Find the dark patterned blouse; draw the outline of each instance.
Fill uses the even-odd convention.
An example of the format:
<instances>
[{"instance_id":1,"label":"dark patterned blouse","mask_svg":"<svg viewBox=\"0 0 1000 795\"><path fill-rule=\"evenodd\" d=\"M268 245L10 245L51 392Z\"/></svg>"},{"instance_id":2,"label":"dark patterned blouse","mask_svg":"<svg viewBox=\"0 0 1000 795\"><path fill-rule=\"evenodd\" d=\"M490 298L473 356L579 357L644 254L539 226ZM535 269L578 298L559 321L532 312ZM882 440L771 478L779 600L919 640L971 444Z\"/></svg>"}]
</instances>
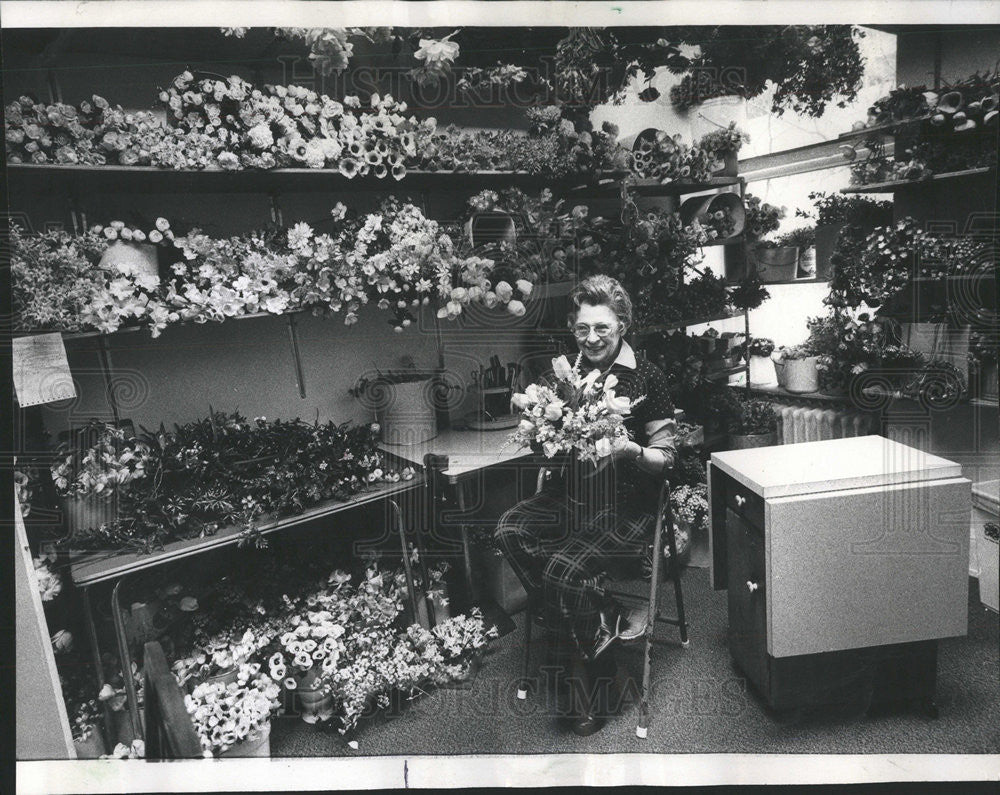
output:
<instances>
[{"instance_id":1,"label":"dark patterned blouse","mask_svg":"<svg viewBox=\"0 0 1000 795\"><path fill-rule=\"evenodd\" d=\"M666 467L670 466L676 456L674 407L670 398L667 378L657 366L647 360L637 358L628 343L623 340L616 359L603 375L613 374L618 380L614 388L616 394L634 400L643 398L626 418L625 424L635 441L642 446L663 450L667 457ZM593 464L586 462L577 463L579 470L569 481L571 497L588 502L591 510L608 507L613 499L619 513L654 512L662 477L642 471L633 461L623 459L600 468L595 474ZM581 372L588 372L585 364Z\"/></svg>"}]
</instances>

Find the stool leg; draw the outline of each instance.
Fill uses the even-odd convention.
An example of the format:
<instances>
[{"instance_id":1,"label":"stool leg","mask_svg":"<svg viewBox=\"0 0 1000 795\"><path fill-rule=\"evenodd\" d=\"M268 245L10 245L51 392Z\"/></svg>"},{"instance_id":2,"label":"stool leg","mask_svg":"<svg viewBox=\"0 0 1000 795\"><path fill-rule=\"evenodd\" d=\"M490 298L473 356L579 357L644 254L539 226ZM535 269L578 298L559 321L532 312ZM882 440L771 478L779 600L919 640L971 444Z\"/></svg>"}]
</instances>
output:
<instances>
[{"instance_id":1,"label":"stool leg","mask_svg":"<svg viewBox=\"0 0 1000 795\"><path fill-rule=\"evenodd\" d=\"M520 700L526 700L530 686L528 678L533 619L535 608L534 600L530 598L529 599L525 609L525 625L522 676L518 686L517 697Z\"/></svg>"}]
</instances>

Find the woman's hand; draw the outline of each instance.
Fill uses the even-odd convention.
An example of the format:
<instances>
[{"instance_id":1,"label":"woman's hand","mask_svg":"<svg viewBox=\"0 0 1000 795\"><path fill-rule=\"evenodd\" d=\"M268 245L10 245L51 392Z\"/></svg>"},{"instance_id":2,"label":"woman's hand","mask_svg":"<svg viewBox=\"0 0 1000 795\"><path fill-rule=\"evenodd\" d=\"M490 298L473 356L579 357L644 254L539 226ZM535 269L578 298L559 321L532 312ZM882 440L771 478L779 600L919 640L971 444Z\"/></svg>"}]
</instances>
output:
<instances>
[{"instance_id":1,"label":"woman's hand","mask_svg":"<svg viewBox=\"0 0 1000 795\"><path fill-rule=\"evenodd\" d=\"M611 457L616 461L625 460L634 462L641 454L642 447L632 440L624 437L619 437L612 441L612 453Z\"/></svg>"}]
</instances>

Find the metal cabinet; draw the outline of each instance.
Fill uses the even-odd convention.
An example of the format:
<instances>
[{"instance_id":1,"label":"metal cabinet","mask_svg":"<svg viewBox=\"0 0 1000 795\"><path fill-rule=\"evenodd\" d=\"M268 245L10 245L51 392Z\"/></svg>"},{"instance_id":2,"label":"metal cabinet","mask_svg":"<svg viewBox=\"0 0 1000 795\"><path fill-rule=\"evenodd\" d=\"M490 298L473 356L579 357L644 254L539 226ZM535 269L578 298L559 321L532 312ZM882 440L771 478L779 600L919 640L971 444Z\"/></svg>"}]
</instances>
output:
<instances>
[{"instance_id":1,"label":"metal cabinet","mask_svg":"<svg viewBox=\"0 0 1000 795\"><path fill-rule=\"evenodd\" d=\"M785 708L844 701L868 694L878 700L919 700L930 706L933 702L937 639L966 634L968 615L968 524L971 507L971 485L957 464L876 436L715 453L709 463L713 587L728 589L728 639L733 658L770 707Z\"/></svg>"}]
</instances>

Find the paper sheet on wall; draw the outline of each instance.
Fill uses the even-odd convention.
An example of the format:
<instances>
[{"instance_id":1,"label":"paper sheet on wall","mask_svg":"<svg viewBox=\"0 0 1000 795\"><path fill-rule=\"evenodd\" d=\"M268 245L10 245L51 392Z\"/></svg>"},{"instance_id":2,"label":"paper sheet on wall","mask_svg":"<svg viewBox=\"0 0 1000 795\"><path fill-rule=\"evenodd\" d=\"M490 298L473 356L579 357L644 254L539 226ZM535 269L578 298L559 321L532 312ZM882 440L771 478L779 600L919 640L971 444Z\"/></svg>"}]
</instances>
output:
<instances>
[{"instance_id":1,"label":"paper sheet on wall","mask_svg":"<svg viewBox=\"0 0 1000 795\"><path fill-rule=\"evenodd\" d=\"M59 332L14 338L12 342L13 374L16 398L21 408L69 399L76 397L76 389L68 363L65 347L61 334Z\"/></svg>"}]
</instances>

